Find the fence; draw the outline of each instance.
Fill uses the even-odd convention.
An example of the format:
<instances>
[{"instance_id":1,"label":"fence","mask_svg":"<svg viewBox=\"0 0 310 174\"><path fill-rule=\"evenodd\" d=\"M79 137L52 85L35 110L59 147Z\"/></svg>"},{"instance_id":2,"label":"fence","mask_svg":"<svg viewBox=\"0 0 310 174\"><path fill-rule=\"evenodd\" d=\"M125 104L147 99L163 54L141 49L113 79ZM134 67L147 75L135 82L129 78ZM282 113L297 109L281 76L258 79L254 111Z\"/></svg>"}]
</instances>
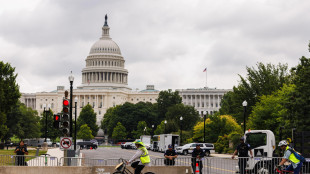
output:
<instances>
[{"instance_id":1,"label":"fence","mask_svg":"<svg viewBox=\"0 0 310 174\"><path fill-rule=\"evenodd\" d=\"M244 170L244 173L251 174L271 174L276 173L275 168L280 162L283 159L279 157L274 157L270 158L266 157L242 158L233 159L229 158L208 157L201 160L202 161L198 161L199 167L201 166L202 173L207 174L230 174L235 173L238 171ZM0 166L17 166L21 165L36 166L115 166L122 161L119 159L95 159L72 157L62 157L58 162L58 158L54 157L46 156L48 157L40 156L28 156L6 155L0 155ZM178 166L190 166L195 168L192 170L196 170L196 162L195 158L176 158L173 163L167 163L166 158L156 158L151 160L151 166L165 166L169 165ZM302 166L302 174L310 174L310 159ZM284 163L286 166L290 164L289 162Z\"/></svg>"},{"instance_id":2,"label":"fence","mask_svg":"<svg viewBox=\"0 0 310 174\"><path fill-rule=\"evenodd\" d=\"M58 159L57 157L45 156L32 156L14 155L0 155L0 166L58 166Z\"/></svg>"}]
</instances>

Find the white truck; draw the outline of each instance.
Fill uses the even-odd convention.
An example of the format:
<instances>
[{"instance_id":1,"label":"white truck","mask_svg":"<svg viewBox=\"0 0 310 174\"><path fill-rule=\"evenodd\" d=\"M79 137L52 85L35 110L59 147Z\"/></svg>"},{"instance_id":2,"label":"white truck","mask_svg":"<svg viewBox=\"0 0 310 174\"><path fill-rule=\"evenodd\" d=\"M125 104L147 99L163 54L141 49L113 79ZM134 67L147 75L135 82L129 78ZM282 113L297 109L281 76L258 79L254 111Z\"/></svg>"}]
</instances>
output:
<instances>
[{"instance_id":1,"label":"white truck","mask_svg":"<svg viewBox=\"0 0 310 174\"><path fill-rule=\"evenodd\" d=\"M158 144L159 148L158 148L160 152L164 152L168 149L168 145L172 145L173 147L178 146L179 146L180 140L180 139L179 135L173 134L160 134L158 137L159 144L158 142Z\"/></svg>"},{"instance_id":2,"label":"white truck","mask_svg":"<svg viewBox=\"0 0 310 174\"><path fill-rule=\"evenodd\" d=\"M149 135L142 135L141 134L140 139L145 145L147 149L150 149L151 145L151 136Z\"/></svg>"},{"instance_id":3,"label":"white truck","mask_svg":"<svg viewBox=\"0 0 310 174\"><path fill-rule=\"evenodd\" d=\"M278 165L281 158L274 153L277 146L274 133L272 131L268 130L251 130L245 132L245 142L249 144L252 150L252 151L254 158L250 158L248 159L246 169L247 173L260 174L269 174L274 173L274 169L276 165ZM236 167L236 173L240 172L239 171L239 167L237 165Z\"/></svg>"}]
</instances>

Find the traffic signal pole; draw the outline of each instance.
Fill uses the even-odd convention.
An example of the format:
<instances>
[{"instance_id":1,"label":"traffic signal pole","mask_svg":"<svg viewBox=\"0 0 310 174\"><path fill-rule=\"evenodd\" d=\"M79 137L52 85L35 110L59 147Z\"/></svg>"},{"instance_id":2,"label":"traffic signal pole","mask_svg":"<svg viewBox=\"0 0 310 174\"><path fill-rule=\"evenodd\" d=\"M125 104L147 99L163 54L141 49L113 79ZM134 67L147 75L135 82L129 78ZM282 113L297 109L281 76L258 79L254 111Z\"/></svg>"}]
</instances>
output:
<instances>
[{"instance_id":1,"label":"traffic signal pole","mask_svg":"<svg viewBox=\"0 0 310 174\"><path fill-rule=\"evenodd\" d=\"M72 121L72 100L73 86L73 81L70 81L70 137L72 137L72 124L73 126Z\"/></svg>"}]
</instances>

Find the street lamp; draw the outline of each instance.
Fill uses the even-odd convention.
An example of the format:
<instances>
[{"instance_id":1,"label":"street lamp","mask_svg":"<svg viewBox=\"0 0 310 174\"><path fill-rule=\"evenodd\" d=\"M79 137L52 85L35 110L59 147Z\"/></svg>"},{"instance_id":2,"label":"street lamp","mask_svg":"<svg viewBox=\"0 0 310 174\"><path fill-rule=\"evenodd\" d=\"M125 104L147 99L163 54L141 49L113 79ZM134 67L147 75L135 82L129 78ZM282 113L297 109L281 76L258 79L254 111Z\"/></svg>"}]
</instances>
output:
<instances>
[{"instance_id":1,"label":"street lamp","mask_svg":"<svg viewBox=\"0 0 310 174\"><path fill-rule=\"evenodd\" d=\"M50 112L50 104L48 104L48 110L46 110L46 104L43 104L44 110L43 114L44 113L43 115L45 116L45 138L44 142L47 142L47 130L48 132L47 127L48 127L47 124L47 113Z\"/></svg>"},{"instance_id":2,"label":"street lamp","mask_svg":"<svg viewBox=\"0 0 310 174\"><path fill-rule=\"evenodd\" d=\"M72 99L73 87L74 75L73 77L72 72L71 70L71 74L68 78L70 83L70 137L72 137Z\"/></svg>"},{"instance_id":3,"label":"street lamp","mask_svg":"<svg viewBox=\"0 0 310 174\"><path fill-rule=\"evenodd\" d=\"M206 111L206 114L204 116L204 134L203 141L205 144L205 124L206 116L208 113L208 111Z\"/></svg>"},{"instance_id":4,"label":"street lamp","mask_svg":"<svg viewBox=\"0 0 310 174\"><path fill-rule=\"evenodd\" d=\"M245 102L244 100L242 104L244 108L244 124L243 122L244 128L244 132L245 134L246 126L246 112L247 102L245 99Z\"/></svg>"},{"instance_id":5,"label":"street lamp","mask_svg":"<svg viewBox=\"0 0 310 174\"><path fill-rule=\"evenodd\" d=\"M152 127L152 131L151 138L153 138L154 132L154 125L150 126Z\"/></svg>"},{"instance_id":6,"label":"street lamp","mask_svg":"<svg viewBox=\"0 0 310 174\"><path fill-rule=\"evenodd\" d=\"M181 115L180 120L180 145L182 145L182 123L183 117Z\"/></svg>"},{"instance_id":7,"label":"street lamp","mask_svg":"<svg viewBox=\"0 0 310 174\"><path fill-rule=\"evenodd\" d=\"M167 120L165 120L164 123L165 125L164 134L166 134L166 128Z\"/></svg>"},{"instance_id":8,"label":"street lamp","mask_svg":"<svg viewBox=\"0 0 310 174\"><path fill-rule=\"evenodd\" d=\"M77 119L77 105L78 99L79 98L75 97L75 127L74 142L74 150L76 150L76 145L77 131L77 123L76 125Z\"/></svg>"}]
</instances>

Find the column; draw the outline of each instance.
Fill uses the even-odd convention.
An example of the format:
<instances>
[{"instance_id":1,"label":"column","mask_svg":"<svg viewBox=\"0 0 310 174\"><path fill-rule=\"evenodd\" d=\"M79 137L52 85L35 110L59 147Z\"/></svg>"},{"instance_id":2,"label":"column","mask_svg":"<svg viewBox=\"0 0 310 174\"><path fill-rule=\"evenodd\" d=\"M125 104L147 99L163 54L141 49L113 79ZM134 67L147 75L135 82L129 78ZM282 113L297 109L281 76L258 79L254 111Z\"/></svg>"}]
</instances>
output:
<instances>
[{"instance_id":1,"label":"column","mask_svg":"<svg viewBox=\"0 0 310 174\"><path fill-rule=\"evenodd\" d=\"M208 105L209 103L209 108L211 108L211 98L210 100L211 96L209 93L209 101Z\"/></svg>"},{"instance_id":2,"label":"column","mask_svg":"<svg viewBox=\"0 0 310 174\"><path fill-rule=\"evenodd\" d=\"M191 95L190 94L191 98L191 106L193 106L193 96Z\"/></svg>"},{"instance_id":3,"label":"column","mask_svg":"<svg viewBox=\"0 0 310 174\"><path fill-rule=\"evenodd\" d=\"M202 107L202 98L201 100L202 95L200 95L200 107Z\"/></svg>"}]
</instances>

